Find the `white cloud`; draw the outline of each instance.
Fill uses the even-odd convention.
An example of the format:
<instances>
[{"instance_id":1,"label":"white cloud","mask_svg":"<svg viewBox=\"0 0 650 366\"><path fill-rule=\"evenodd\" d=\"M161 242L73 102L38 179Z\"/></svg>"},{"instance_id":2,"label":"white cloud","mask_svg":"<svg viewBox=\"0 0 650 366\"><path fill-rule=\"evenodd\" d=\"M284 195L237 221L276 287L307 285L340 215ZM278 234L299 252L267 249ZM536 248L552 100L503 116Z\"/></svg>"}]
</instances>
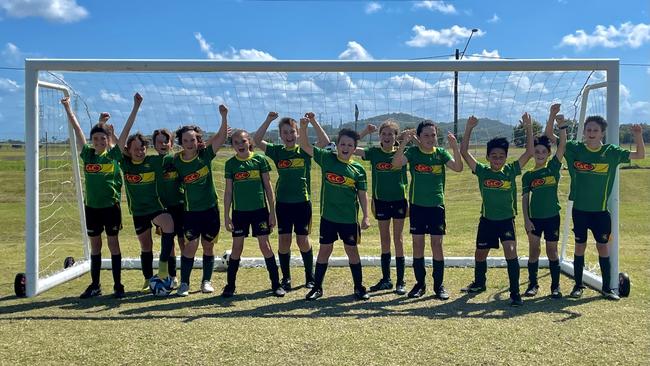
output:
<instances>
[{"instance_id":1,"label":"white cloud","mask_svg":"<svg viewBox=\"0 0 650 366\"><path fill-rule=\"evenodd\" d=\"M650 74L650 68L649 66L646 70L646 72L649 76Z\"/></svg>"},{"instance_id":2,"label":"white cloud","mask_svg":"<svg viewBox=\"0 0 650 366\"><path fill-rule=\"evenodd\" d=\"M365 13L368 14L372 14L377 12L382 9L382 5L376 2L370 2L366 5L365 9Z\"/></svg>"},{"instance_id":3,"label":"white cloud","mask_svg":"<svg viewBox=\"0 0 650 366\"><path fill-rule=\"evenodd\" d=\"M200 32L195 32L194 37L199 43L201 50L209 59L218 60L252 60L267 61L276 60L276 58L266 52L254 49L240 49L238 50L231 47L229 51L218 53L213 51L211 44L207 42Z\"/></svg>"},{"instance_id":4,"label":"white cloud","mask_svg":"<svg viewBox=\"0 0 650 366\"><path fill-rule=\"evenodd\" d=\"M120 95L119 93L115 93L109 92L105 89L101 89L100 92L100 98L105 101L113 103L128 103L128 100Z\"/></svg>"},{"instance_id":5,"label":"white cloud","mask_svg":"<svg viewBox=\"0 0 650 366\"><path fill-rule=\"evenodd\" d=\"M448 4L443 1L418 1L413 6L414 9L427 9L427 10L440 12L444 14L456 14L457 12L456 8L452 4Z\"/></svg>"},{"instance_id":6,"label":"white cloud","mask_svg":"<svg viewBox=\"0 0 650 366\"><path fill-rule=\"evenodd\" d=\"M15 81L11 79L7 78L0 78L0 90L10 92L14 92L19 90L20 89L20 85Z\"/></svg>"},{"instance_id":7,"label":"white cloud","mask_svg":"<svg viewBox=\"0 0 650 366\"><path fill-rule=\"evenodd\" d=\"M496 23L500 22L500 18L495 12L491 18L486 21L489 23Z\"/></svg>"},{"instance_id":8,"label":"white cloud","mask_svg":"<svg viewBox=\"0 0 650 366\"><path fill-rule=\"evenodd\" d=\"M570 46L579 50L596 47L615 48L626 46L633 48L639 48L645 43L650 42L650 24L641 23L637 24L628 22L621 24L618 28L612 25L607 26L601 25L597 25L595 29L591 34L587 34L584 30L580 29L573 34L564 35L559 46Z\"/></svg>"},{"instance_id":9,"label":"white cloud","mask_svg":"<svg viewBox=\"0 0 650 366\"><path fill-rule=\"evenodd\" d=\"M416 25L411 29L415 34L406 44L411 47L424 47L432 45L442 45L450 47L466 39L471 33L471 29L455 25L450 28L440 29L441 30L430 29L426 29L426 27L421 25ZM474 37L481 37L487 33L479 29L475 34Z\"/></svg>"},{"instance_id":10,"label":"white cloud","mask_svg":"<svg viewBox=\"0 0 650 366\"><path fill-rule=\"evenodd\" d=\"M70 23L80 21L88 16L88 11L83 7L77 4L76 0L0 0L0 7L7 16L16 18L33 17L41 17L54 22Z\"/></svg>"},{"instance_id":11,"label":"white cloud","mask_svg":"<svg viewBox=\"0 0 650 366\"><path fill-rule=\"evenodd\" d=\"M338 58L342 60L373 60L372 55L361 45L355 41L349 41L346 50L339 54Z\"/></svg>"},{"instance_id":12,"label":"white cloud","mask_svg":"<svg viewBox=\"0 0 650 366\"><path fill-rule=\"evenodd\" d=\"M465 55L462 59L473 60L498 59L502 58L501 57L498 50L496 49L489 51L485 49L483 49L481 53L474 53L470 55Z\"/></svg>"},{"instance_id":13,"label":"white cloud","mask_svg":"<svg viewBox=\"0 0 650 366\"><path fill-rule=\"evenodd\" d=\"M17 63L23 58L23 54L22 53L16 45L10 42L8 42L5 46L1 53L2 57L2 59L12 64L16 64Z\"/></svg>"}]
</instances>

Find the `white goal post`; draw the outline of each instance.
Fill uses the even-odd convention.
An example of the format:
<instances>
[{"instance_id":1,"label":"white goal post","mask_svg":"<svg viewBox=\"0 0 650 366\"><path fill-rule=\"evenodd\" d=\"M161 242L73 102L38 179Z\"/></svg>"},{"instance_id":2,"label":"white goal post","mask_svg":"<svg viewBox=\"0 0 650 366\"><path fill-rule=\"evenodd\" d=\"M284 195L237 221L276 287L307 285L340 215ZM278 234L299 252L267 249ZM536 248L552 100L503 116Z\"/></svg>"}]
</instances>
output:
<instances>
[{"instance_id":1,"label":"white goal post","mask_svg":"<svg viewBox=\"0 0 650 366\"><path fill-rule=\"evenodd\" d=\"M67 96L69 92L65 85L49 83L39 80L39 73L46 71L54 72L151 73L174 72L180 73L229 72L251 73L256 72L412 72L528 72L598 71L605 74L607 81L596 86L606 90L607 143L619 144L619 59L505 60L438 60L344 61L340 60L308 61L223 61L201 60L105 60L63 59L26 59L25 64L25 158L26 223L25 227L26 253L26 294L31 297L61 283L89 272L88 242L84 228L83 204L79 173L76 168L77 197L82 223L82 241L78 244L83 245L85 258L72 267L45 278L39 277L39 204L39 172L41 168L39 160L39 88L48 88L59 91ZM609 202L612 221L611 257L611 288L618 289L619 178L617 174ZM474 265L473 257L446 257L446 266L470 267ZM573 263L565 257L566 246L563 242L561 269L572 276ZM593 287L600 288L602 278L586 274L584 282ZM74 137L70 131L70 142L74 166L78 167L77 154ZM504 266L503 258L495 257L488 260L490 266ZM364 256L364 264L379 264L378 258ZM244 259L242 263L247 263L252 266L262 264L262 260ZM345 258L332 258L332 264L347 265ZM136 267L140 264L137 260L127 260L124 267ZM565 243L567 239L568 222L565 218ZM595 86L583 89L583 99L589 90ZM540 266L548 266L548 262L541 259ZM526 257L521 257L520 262L525 263ZM580 123L585 119L581 114Z\"/></svg>"}]
</instances>

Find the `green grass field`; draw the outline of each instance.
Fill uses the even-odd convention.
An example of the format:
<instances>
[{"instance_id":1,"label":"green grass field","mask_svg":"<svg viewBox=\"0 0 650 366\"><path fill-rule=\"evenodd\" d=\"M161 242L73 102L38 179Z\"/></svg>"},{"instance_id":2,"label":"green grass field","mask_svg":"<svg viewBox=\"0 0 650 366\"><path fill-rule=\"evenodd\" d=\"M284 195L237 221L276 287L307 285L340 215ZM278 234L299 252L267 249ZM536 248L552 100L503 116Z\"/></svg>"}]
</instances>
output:
<instances>
[{"instance_id":1,"label":"green grass field","mask_svg":"<svg viewBox=\"0 0 650 366\"><path fill-rule=\"evenodd\" d=\"M13 297L13 276L24 269L24 166L21 152L2 147L0 151L0 171L3 189L0 193L1 211L5 229L0 254L7 266L0 276L0 364L216 364L342 364L535 364L649 364L650 358L650 232L647 221L650 206L650 169L621 169L621 269L631 274L633 285L631 296L617 303L602 300L594 290L587 290L582 300L548 298L549 275L546 269L540 269L541 292L536 298L526 299L523 308L509 308L506 269L488 270L488 291L477 296L462 295L458 290L472 280L472 269L447 269L445 283L453 297L445 303L428 296L418 301L383 292L362 303L352 301L350 273L346 268L328 270L325 282L325 297L313 304L303 301L304 289L298 289L280 300L269 296L267 274L264 269L243 269L239 271L238 296L227 301L216 296L194 292L188 297L159 299L136 291L143 281L140 271L127 271L123 274L128 296L120 301L112 300L110 272L102 272L105 296L82 302L77 297L89 282L89 274L28 300ZM446 255L469 256L473 254L475 233L480 207L475 179L467 169L460 174L448 173L447 190L448 234L445 238ZM62 195L61 211L51 211L64 218L59 235L44 233L52 241L42 252L44 272L59 268L67 255L80 256L78 215L71 196ZM137 257L139 250L125 203L123 209L124 229L120 235L124 256ZM363 236L362 255L379 255L377 224L373 225ZM224 148L214 163L216 186L223 189L223 163L231 151ZM517 219L520 255L528 254L521 217ZM319 170L315 165L313 174L314 213L318 210ZM380 268L364 268L366 286L380 278ZM218 254L230 247L230 238L224 230L216 246ZM244 256L260 256L255 242L249 238ZM213 282L219 289L225 282L225 273L214 273ZM561 283L566 294L571 288L572 280L564 275ZM301 284L302 268L293 268L294 281ZM193 271L193 290L197 292L200 270ZM587 261L595 263L595 249L591 245ZM567 194L568 178L562 180L560 191ZM407 256L410 252L410 236L405 233ZM339 242L333 255L345 255ZM522 267L521 278L523 288L528 274ZM407 283L413 284L411 269L407 269ZM310 238L317 248L317 228ZM639 163L640 167L650 167L650 158ZM317 214L313 226L319 227Z\"/></svg>"}]
</instances>

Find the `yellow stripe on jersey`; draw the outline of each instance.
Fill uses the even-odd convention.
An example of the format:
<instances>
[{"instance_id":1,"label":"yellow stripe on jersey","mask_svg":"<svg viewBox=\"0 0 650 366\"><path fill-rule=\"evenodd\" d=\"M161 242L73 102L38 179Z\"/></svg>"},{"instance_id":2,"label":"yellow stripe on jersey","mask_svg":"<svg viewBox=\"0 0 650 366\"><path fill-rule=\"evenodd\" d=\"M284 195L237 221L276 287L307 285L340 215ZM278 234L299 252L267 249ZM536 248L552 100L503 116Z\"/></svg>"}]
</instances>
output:
<instances>
[{"instance_id":1,"label":"yellow stripe on jersey","mask_svg":"<svg viewBox=\"0 0 650 366\"><path fill-rule=\"evenodd\" d=\"M113 173L115 168L113 163L101 164L92 163L90 164L86 164L85 167L85 171L88 173L99 173L103 174L108 173Z\"/></svg>"}]
</instances>

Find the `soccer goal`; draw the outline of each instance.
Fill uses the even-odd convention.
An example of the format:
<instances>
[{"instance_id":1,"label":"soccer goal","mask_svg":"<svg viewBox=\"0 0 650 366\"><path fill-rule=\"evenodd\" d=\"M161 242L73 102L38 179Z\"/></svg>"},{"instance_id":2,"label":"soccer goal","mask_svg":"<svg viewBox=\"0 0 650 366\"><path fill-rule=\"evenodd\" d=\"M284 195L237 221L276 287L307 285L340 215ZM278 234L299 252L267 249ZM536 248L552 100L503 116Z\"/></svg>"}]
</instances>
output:
<instances>
[{"instance_id":1,"label":"soccer goal","mask_svg":"<svg viewBox=\"0 0 650 366\"><path fill-rule=\"evenodd\" d=\"M498 135L517 141L515 125L526 110L543 126L551 103L561 103L564 116L576 123L571 135L579 137L585 114L602 113L608 121L607 142L618 143L619 61L611 59L583 60L538 60L292 61L132 60L89 60L29 59L25 61L26 186L26 270L23 278L28 297L89 272L89 253L83 213L83 175L79 171L78 153L60 99L69 95L83 130L87 134L102 111L110 111L116 131L120 131L130 111L133 93L140 92L145 98L134 128L150 136L153 130L163 128L174 130L184 124L196 124L209 132L216 132L219 122L216 106L223 102L230 107L229 122L232 127L254 132L270 110L297 119L312 110L332 138L341 127L363 129L367 123L379 124L388 117L397 120L403 128L412 127L425 118L438 123L442 145L447 131L462 133L468 116L475 115L481 120L472 137L471 148L477 157L483 157L487 140ZM473 267L474 242L480 207L475 178L465 170L462 175L447 174L448 235L445 239L446 266ZM139 250L125 201L122 206L124 229L120 234L125 268L139 268ZM618 288L618 177L610 201L613 227L612 244L612 288ZM562 270L572 276L572 235L567 214L563 216ZM362 250L364 265L380 265L377 231L374 238L365 233L364 241L378 244ZM313 227L317 228L319 217L318 186L320 179L317 170L312 173ZM223 198L223 160L215 159L214 176L219 197ZM586 284L599 288L602 281L595 266L587 265ZM563 208L570 212L568 197L568 174L564 170L560 189ZM263 258L242 259L242 266L263 266ZM220 251L231 246L228 236L224 234L215 248ZM520 255L527 254L526 238L519 229ZM454 89L458 89L458 124L454 124ZM488 266L505 266L504 258L494 257L488 259ZM266 137L267 141L279 142L278 131L271 128ZM330 264L347 266L347 258L335 257ZM405 248L410 248L410 237L405 230ZM370 135L362 144L376 143ZM454 84L454 71L459 73L458 84ZM355 107L360 111L359 120L355 120ZM528 258L521 256L521 264L525 265ZM542 258L539 265L548 265L548 261ZM594 258L586 259L597 265Z\"/></svg>"}]
</instances>

